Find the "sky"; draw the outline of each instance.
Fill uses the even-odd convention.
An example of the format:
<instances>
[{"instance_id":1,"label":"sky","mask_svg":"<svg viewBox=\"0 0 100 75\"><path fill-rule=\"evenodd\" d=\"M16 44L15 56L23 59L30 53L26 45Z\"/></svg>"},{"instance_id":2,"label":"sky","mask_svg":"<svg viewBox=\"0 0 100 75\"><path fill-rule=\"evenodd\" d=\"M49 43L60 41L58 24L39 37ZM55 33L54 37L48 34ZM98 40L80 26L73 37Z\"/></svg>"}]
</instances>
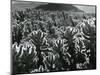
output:
<instances>
[{"instance_id":1,"label":"sky","mask_svg":"<svg viewBox=\"0 0 100 75\"><path fill-rule=\"evenodd\" d=\"M76 7L86 12L87 13L95 13L95 6L89 6L79 5L75 5Z\"/></svg>"},{"instance_id":2,"label":"sky","mask_svg":"<svg viewBox=\"0 0 100 75\"><path fill-rule=\"evenodd\" d=\"M30 2L18 1L12 1L12 6L15 10L17 8L22 9L28 7L32 8L31 7L33 8L42 4L46 4L48 3L38 2ZM87 13L95 13L95 6L83 5L73 5L76 7L80 9L81 10L85 11Z\"/></svg>"}]
</instances>

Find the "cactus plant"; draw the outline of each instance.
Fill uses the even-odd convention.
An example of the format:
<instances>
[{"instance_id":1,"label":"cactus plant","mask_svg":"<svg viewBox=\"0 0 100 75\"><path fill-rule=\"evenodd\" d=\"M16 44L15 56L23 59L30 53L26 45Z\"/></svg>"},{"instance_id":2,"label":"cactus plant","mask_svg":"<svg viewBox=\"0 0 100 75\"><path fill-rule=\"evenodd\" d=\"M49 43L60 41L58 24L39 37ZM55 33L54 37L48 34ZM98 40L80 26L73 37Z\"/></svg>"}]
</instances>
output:
<instances>
[{"instance_id":1,"label":"cactus plant","mask_svg":"<svg viewBox=\"0 0 100 75\"><path fill-rule=\"evenodd\" d=\"M37 68L39 68L41 64L43 67L44 68L45 68L45 64L43 62L43 57L41 53L42 52L51 52L47 49L46 49L48 45L46 44L45 40L46 34L39 30L40 31L34 32L29 36L31 41L36 47L37 56L38 56ZM41 47L42 47L42 48L41 49ZM43 48L44 48L44 49L43 50Z\"/></svg>"},{"instance_id":2,"label":"cactus plant","mask_svg":"<svg viewBox=\"0 0 100 75\"><path fill-rule=\"evenodd\" d=\"M36 65L36 59L35 61L36 55L33 48L30 50L30 47L27 47L26 50L23 50L23 45L20 45L19 48L19 53L17 50L16 45L12 48L13 50L13 73L17 74L22 73L20 74L25 73L30 73L31 71L35 69Z\"/></svg>"},{"instance_id":3,"label":"cactus plant","mask_svg":"<svg viewBox=\"0 0 100 75\"><path fill-rule=\"evenodd\" d=\"M90 58L90 65L91 63L90 68L91 68L95 69L96 67L96 33L95 29L96 31L95 27L92 26L86 22L84 27L83 28L83 32L84 34L83 35L85 39L86 40L88 41L84 41L84 43L86 47L87 50L91 49L90 50L90 55L92 55L88 58Z\"/></svg>"}]
</instances>

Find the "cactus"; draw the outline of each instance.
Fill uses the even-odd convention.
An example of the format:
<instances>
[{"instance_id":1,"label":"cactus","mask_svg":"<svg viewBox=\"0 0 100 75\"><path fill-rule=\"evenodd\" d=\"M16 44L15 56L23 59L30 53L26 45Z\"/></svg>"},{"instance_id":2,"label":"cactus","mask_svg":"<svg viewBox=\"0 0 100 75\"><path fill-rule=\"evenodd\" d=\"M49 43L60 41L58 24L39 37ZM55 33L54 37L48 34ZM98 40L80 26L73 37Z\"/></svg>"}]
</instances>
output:
<instances>
[{"instance_id":1,"label":"cactus","mask_svg":"<svg viewBox=\"0 0 100 75\"><path fill-rule=\"evenodd\" d=\"M47 45L45 41L46 34L39 30L40 31L34 32L29 36L32 43L36 46L36 50L38 58L39 59L37 63L37 68L39 68L41 64L43 67L44 68L45 68L45 64L43 62L43 57L41 53L42 52L50 52L47 48L46 50L47 46ZM44 49L43 50L43 48L44 48Z\"/></svg>"},{"instance_id":2,"label":"cactus","mask_svg":"<svg viewBox=\"0 0 100 75\"><path fill-rule=\"evenodd\" d=\"M75 44L75 38L74 37L76 33L77 35L77 30L76 30L72 27L68 27L64 33L62 34L62 38L66 40L65 43L66 44L68 45L65 47L67 51L71 56L70 60L69 58L71 64L70 65L69 69L71 70L75 70L76 68L76 64L75 66L76 62L75 59L76 55L75 57L76 53Z\"/></svg>"},{"instance_id":3,"label":"cactus","mask_svg":"<svg viewBox=\"0 0 100 75\"><path fill-rule=\"evenodd\" d=\"M84 43L86 47L87 50L91 49L90 50L90 55L92 55L88 58L90 58L90 65L91 63L90 68L91 68L95 69L96 67L96 33L95 29L96 31L95 27L94 27L90 25L86 22L84 27L83 28L83 34L84 32L83 37L85 38ZM88 41L85 41L86 40Z\"/></svg>"},{"instance_id":4,"label":"cactus","mask_svg":"<svg viewBox=\"0 0 100 75\"><path fill-rule=\"evenodd\" d=\"M16 46L16 45L12 48L13 50L13 72L16 74L22 73L20 74L25 73L30 73L34 68L35 70L36 64L36 59L35 61L36 55L33 48L30 50L30 47L27 47L26 50L23 50L23 45L20 45L19 48L19 52L17 52L17 50L15 46Z\"/></svg>"},{"instance_id":5,"label":"cactus","mask_svg":"<svg viewBox=\"0 0 100 75\"><path fill-rule=\"evenodd\" d=\"M92 21L88 23L88 21L90 20L86 19L82 21L81 22L80 18L85 18L84 15L82 17L76 16L74 17L77 17L73 19L74 16L71 16L70 17L70 13L68 13L65 11L48 11L33 9L30 8L23 11L14 11L13 15L12 16L12 45L16 43L18 44L14 46L13 47L13 68L13 72L18 73L24 73L43 72L49 72L71 70L90 69L94 69L96 65L96 42L96 29L94 20L91 19ZM24 48L26 46L30 44L31 46L26 47L24 51ZM23 42L24 43L27 43L28 41L28 44L24 46ZM19 49L18 50L16 46L18 46ZM74 19L76 19L75 21L74 23Z\"/></svg>"},{"instance_id":6,"label":"cactus","mask_svg":"<svg viewBox=\"0 0 100 75\"><path fill-rule=\"evenodd\" d=\"M18 27L16 24L16 26L12 26L12 43L13 45L16 41L18 44L20 43L23 36L22 35L22 31L19 25Z\"/></svg>"},{"instance_id":7,"label":"cactus","mask_svg":"<svg viewBox=\"0 0 100 75\"><path fill-rule=\"evenodd\" d=\"M48 44L52 47L53 51L53 52L55 56L58 55L57 58L56 58L54 63L56 67L55 69L58 71L63 70L67 70L68 66L68 63L65 58L68 57L64 52L64 44L63 40L62 40L58 39L60 40L55 40L55 41ZM53 61L53 60L52 59L52 61ZM58 62L59 62L59 63L58 64ZM52 70L51 69L51 71L52 71Z\"/></svg>"}]
</instances>

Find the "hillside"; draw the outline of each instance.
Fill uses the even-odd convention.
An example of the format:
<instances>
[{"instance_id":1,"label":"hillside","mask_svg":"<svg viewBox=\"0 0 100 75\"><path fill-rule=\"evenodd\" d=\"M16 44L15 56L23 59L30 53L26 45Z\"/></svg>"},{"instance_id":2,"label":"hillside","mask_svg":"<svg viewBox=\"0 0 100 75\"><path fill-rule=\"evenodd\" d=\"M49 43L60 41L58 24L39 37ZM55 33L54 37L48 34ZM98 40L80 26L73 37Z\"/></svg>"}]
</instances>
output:
<instances>
[{"instance_id":1,"label":"hillside","mask_svg":"<svg viewBox=\"0 0 100 75\"><path fill-rule=\"evenodd\" d=\"M58 10L59 11L63 10L76 12L84 12L71 4L61 4L51 3L47 3L49 4L37 6L36 9L40 9L47 10L54 11Z\"/></svg>"}]
</instances>

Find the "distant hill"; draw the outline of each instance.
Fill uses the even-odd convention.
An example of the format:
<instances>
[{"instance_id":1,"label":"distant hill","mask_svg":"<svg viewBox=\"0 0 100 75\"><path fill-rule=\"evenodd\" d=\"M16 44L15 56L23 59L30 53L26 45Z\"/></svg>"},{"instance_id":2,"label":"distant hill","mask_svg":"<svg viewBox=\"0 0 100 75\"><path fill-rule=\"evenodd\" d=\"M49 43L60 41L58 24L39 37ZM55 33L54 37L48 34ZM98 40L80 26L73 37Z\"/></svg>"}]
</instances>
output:
<instances>
[{"instance_id":1,"label":"distant hill","mask_svg":"<svg viewBox=\"0 0 100 75\"><path fill-rule=\"evenodd\" d=\"M61 4L51 3L47 3L49 4L37 6L35 9L40 9L47 10L54 11L58 10L59 11L63 10L75 12L85 12L81 10L71 4Z\"/></svg>"},{"instance_id":2,"label":"distant hill","mask_svg":"<svg viewBox=\"0 0 100 75\"><path fill-rule=\"evenodd\" d=\"M37 2L31 2L17 1L12 1L12 8L13 12L15 10L25 10L27 8L31 8L40 9L47 10L54 11L58 10L59 11L63 10L75 12L85 12L83 11L71 4L63 4L51 3Z\"/></svg>"}]
</instances>

